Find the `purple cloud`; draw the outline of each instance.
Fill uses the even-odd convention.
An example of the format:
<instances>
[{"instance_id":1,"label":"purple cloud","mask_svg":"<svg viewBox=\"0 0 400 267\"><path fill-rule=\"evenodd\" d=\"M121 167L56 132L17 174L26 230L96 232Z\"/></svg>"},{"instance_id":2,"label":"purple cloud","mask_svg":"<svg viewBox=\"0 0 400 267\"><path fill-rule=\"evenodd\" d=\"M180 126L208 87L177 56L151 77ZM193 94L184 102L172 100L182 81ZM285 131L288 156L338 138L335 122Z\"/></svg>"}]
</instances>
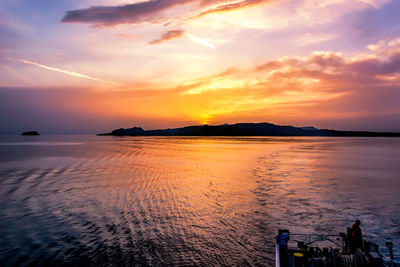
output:
<instances>
[{"instance_id":1,"label":"purple cloud","mask_svg":"<svg viewBox=\"0 0 400 267\"><path fill-rule=\"evenodd\" d=\"M194 0L152 0L154 1L149 1L117 6L96 6L84 9L68 11L61 21L65 23L86 23L105 26L111 26L119 24L134 23L139 23L145 21L153 21L156 17L156 15L165 10L175 6L185 4L190 2L194 2Z\"/></svg>"},{"instance_id":2,"label":"purple cloud","mask_svg":"<svg viewBox=\"0 0 400 267\"><path fill-rule=\"evenodd\" d=\"M140 23L146 21L154 21L160 18L160 13L176 6L191 3L197 5L197 8L201 9L206 6L215 5L208 10L202 11L199 14L189 19L193 19L207 15L207 14L223 12L234 10L269 2L271 0L244 0L239 2L230 0L201 0L151 0L148 1L117 6L96 6L85 9L67 11L61 22L68 23L85 23L92 24L96 26L112 26L120 24L130 24Z\"/></svg>"}]
</instances>

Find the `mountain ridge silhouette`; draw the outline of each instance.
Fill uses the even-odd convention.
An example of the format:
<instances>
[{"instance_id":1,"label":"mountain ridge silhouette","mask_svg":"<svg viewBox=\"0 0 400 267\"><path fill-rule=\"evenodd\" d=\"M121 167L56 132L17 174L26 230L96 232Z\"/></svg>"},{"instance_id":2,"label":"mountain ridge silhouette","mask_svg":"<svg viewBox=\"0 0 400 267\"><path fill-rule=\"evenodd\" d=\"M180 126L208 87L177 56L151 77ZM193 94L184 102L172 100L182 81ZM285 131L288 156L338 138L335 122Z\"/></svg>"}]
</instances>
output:
<instances>
[{"instance_id":1,"label":"mountain ridge silhouette","mask_svg":"<svg viewBox=\"0 0 400 267\"><path fill-rule=\"evenodd\" d=\"M320 129L310 126L304 127L284 126L263 122L261 123L243 123L214 125L208 125L188 126L179 128L150 130L145 130L140 127L135 127L126 129L122 128L113 131L109 133L98 134L98 136L327 136L350 137L400 137L400 133L390 132L349 131L344 131L325 129Z\"/></svg>"}]
</instances>

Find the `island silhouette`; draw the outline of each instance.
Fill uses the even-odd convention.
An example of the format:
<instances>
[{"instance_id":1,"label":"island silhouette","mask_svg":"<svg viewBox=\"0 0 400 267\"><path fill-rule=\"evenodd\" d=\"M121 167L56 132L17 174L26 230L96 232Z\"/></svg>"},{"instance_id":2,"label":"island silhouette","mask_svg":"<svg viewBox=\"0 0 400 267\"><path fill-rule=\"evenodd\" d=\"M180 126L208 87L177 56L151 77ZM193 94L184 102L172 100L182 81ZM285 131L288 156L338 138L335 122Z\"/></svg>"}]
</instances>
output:
<instances>
[{"instance_id":1,"label":"island silhouette","mask_svg":"<svg viewBox=\"0 0 400 267\"><path fill-rule=\"evenodd\" d=\"M212 125L190 126L180 128L149 130L145 130L140 127L135 127L126 129L122 128L113 131L109 133L98 134L98 136L326 136L349 137L400 137L400 133L390 132L379 132L357 131L343 131L324 129L318 129L311 126L305 127L283 126L273 124L264 122L265 123L247 123L227 124L211 126Z\"/></svg>"},{"instance_id":2,"label":"island silhouette","mask_svg":"<svg viewBox=\"0 0 400 267\"><path fill-rule=\"evenodd\" d=\"M36 131L29 131L21 133L22 136L36 136L41 135Z\"/></svg>"}]
</instances>

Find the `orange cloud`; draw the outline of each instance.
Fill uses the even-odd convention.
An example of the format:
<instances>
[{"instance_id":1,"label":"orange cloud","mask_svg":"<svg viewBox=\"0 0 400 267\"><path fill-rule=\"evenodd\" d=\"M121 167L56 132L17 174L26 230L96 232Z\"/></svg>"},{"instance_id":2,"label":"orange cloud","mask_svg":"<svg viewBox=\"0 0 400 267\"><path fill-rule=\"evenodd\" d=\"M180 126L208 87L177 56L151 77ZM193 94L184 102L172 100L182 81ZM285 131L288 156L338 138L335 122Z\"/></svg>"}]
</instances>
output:
<instances>
[{"instance_id":1,"label":"orange cloud","mask_svg":"<svg viewBox=\"0 0 400 267\"><path fill-rule=\"evenodd\" d=\"M230 122L249 122L266 121L283 124L304 125L313 125L317 127L337 127L343 129L365 129L362 125L370 125L367 118L374 119L374 123L388 127L400 116L400 107L397 102L400 97L399 85L400 81L400 45L387 41L381 49L367 50L361 53L348 55L330 51L315 52L305 57L283 57L248 68L231 68L221 73L187 81L174 86L152 85L143 86L139 91L127 88L123 91L89 92L85 96L73 101L74 110L109 120L146 122L145 126L153 125L152 128L182 126L186 124L207 123L212 124ZM355 124L358 118L366 124ZM380 128L366 128L378 130Z\"/></svg>"},{"instance_id":2,"label":"orange cloud","mask_svg":"<svg viewBox=\"0 0 400 267\"><path fill-rule=\"evenodd\" d=\"M186 83L179 95L174 96L175 99L197 99L202 106L197 108L195 103L191 103L191 111L193 118L212 118L216 121L223 122L222 118L232 117L231 114L259 114L255 117L266 116L285 118L292 116L298 118L308 118L311 113L314 118L350 118L356 116L367 116L373 109L374 115L391 111L400 113L400 107L392 99L399 99L400 95L398 88L400 81L400 46L391 40L384 48L373 53L347 56L337 52L326 51L313 53L307 57L285 57L270 61L246 70L230 69L225 72ZM385 104L373 100L385 98ZM246 115L236 115L240 118ZM384 107L387 103L389 107ZM387 99L388 95L392 96Z\"/></svg>"},{"instance_id":3,"label":"orange cloud","mask_svg":"<svg viewBox=\"0 0 400 267\"><path fill-rule=\"evenodd\" d=\"M169 40L182 37L184 35L184 31L182 30L170 30L162 35L161 37L150 42L147 44L155 45L153 44L158 44Z\"/></svg>"},{"instance_id":4,"label":"orange cloud","mask_svg":"<svg viewBox=\"0 0 400 267\"><path fill-rule=\"evenodd\" d=\"M272 0L244 0L244 1L229 3L223 4L213 8L207 10L193 17L190 17L189 20L194 19L196 19L205 16L209 14L225 12L227 12L239 9L250 7L256 5L263 4L267 2L269 2Z\"/></svg>"}]
</instances>

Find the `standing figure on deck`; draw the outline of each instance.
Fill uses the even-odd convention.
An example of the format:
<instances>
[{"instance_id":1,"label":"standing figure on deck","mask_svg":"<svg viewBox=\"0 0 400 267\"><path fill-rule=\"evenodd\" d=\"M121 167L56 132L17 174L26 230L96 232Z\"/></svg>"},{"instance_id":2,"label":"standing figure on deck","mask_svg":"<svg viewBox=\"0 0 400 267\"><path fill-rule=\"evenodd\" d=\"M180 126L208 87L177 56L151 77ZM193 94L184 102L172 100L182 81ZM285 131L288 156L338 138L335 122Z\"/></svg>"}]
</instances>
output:
<instances>
[{"instance_id":1,"label":"standing figure on deck","mask_svg":"<svg viewBox=\"0 0 400 267\"><path fill-rule=\"evenodd\" d=\"M361 223L360 220L356 220L354 224L352 225L351 236L351 252L354 253L356 252L357 248L363 249L363 243L362 232L360 227Z\"/></svg>"},{"instance_id":2,"label":"standing figure on deck","mask_svg":"<svg viewBox=\"0 0 400 267\"><path fill-rule=\"evenodd\" d=\"M289 230L284 230L280 229L276 238L277 245L279 245L279 251L280 265L283 266L287 266L288 250L289 232Z\"/></svg>"}]
</instances>

